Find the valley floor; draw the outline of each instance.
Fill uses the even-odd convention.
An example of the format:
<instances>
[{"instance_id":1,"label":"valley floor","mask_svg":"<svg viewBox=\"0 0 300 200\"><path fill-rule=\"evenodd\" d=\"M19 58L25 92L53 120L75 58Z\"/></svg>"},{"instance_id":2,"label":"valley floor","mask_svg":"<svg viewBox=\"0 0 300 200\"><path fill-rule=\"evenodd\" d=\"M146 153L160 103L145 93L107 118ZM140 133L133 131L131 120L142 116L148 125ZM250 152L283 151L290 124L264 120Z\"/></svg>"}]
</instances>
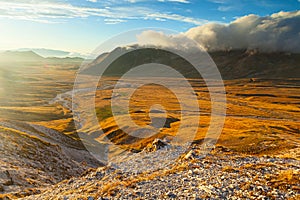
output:
<instances>
[{"instance_id":1,"label":"valley floor","mask_svg":"<svg viewBox=\"0 0 300 200\"><path fill-rule=\"evenodd\" d=\"M116 199L151 199L185 198L198 199L207 198L218 199L222 198L239 199L299 199L300 187L300 153L299 148L300 120L300 79L294 79L241 79L224 81L227 99L225 124L214 150L206 157L202 157L199 149L209 125L211 107L209 94L204 82L200 80L191 80L201 109L200 125L192 147L168 167L162 169L134 171L128 170L122 171L117 163L105 167L86 150L77 134L72 113L69 106L76 68L68 66L48 66L44 68L33 66L24 72L21 67L11 68L11 72L0 68L6 76L0 76L1 89L0 102L0 199L26 198L31 199L97 199L101 198ZM112 87L104 87L96 92L95 109L99 123L105 130L101 137L106 137L131 155L143 159L142 163L135 163L128 160L121 163L129 169L147 165L147 156L154 153L142 151L150 146L155 137L138 140L134 140L123 133L116 124L110 107ZM177 111L179 107L171 93L166 90L158 90L157 86L148 85L143 90L138 90L130 108L131 117L140 125L150 125L149 106L162 102L168 112L168 123L156 137L162 139L172 137L180 125L181 119ZM104 82L112 83L116 81L114 77L108 77ZM87 134L94 134L96 129L92 127ZM125 86L118 95L122 96L126 90ZM150 94L150 98L139 98L147 96L146 91ZM163 152L162 148L156 152ZM123 117L121 112L119 118ZM191 113L191 123L193 118ZM188 125L185 130L189 130Z\"/></svg>"}]
</instances>

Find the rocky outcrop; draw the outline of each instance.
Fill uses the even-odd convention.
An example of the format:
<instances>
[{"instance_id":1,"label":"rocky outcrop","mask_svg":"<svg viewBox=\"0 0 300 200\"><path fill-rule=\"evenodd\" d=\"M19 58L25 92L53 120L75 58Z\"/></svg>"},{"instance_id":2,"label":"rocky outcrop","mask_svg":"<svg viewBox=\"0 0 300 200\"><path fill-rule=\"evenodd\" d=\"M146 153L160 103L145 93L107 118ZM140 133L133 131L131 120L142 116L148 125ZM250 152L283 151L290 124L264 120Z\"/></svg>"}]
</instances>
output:
<instances>
[{"instance_id":1,"label":"rocky outcrop","mask_svg":"<svg viewBox=\"0 0 300 200\"><path fill-rule=\"evenodd\" d=\"M203 158L199 153L202 149L195 147L192 152L194 160L186 159L181 159L166 168L150 172L143 172L137 173L129 171L122 171L117 167L109 166L91 170L81 177L62 182L58 184L38 195L28 197L27 199L47 199L51 198L64 199L168 199L172 198L177 199L205 199L209 198L218 199L295 199L299 196L299 172L300 162L294 159L264 156L260 157L254 156L243 156L218 150L218 154L210 154ZM144 157L141 162L139 161L140 166L144 165L148 165L149 160ZM134 164L131 159L122 164L128 165L128 170ZM167 159L163 156L161 160ZM160 140L156 141L161 144Z\"/></svg>"},{"instance_id":2,"label":"rocky outcrop","mask_svg":"<svg viewBox=\"0 0 300 200\"><path fill-rule=\"evenodd\" d=\"M169 145L168 143L160 139L155 139L154 141L145 148L145 151L151 152L159 150L163 148L164 148Z\"/></svg>"}]
</instances>

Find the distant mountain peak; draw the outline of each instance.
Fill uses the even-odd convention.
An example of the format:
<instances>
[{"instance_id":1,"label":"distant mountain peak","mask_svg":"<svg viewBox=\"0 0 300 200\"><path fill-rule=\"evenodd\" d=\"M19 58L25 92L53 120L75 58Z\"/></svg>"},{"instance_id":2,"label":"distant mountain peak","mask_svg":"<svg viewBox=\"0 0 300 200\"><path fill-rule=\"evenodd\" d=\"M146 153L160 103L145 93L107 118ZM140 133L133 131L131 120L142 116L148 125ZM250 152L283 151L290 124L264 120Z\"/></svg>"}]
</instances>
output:
<instances>
[{"instance_id":1,"label":"distant mountain peak","mask_svg":"<svg viewBox=\"0 0 300 200\"><path fill-rule=\"evenodd\" d=\"M46 58L40 55L34 51L32 50L17 51L13 51L9 50L9 51L0 52L0 63L38 63L42 62L49 63L53 63L72 62L82 62L83 60L82 58L76 57L66 57L62 58L52 57Z\"/></svg>"},{"instance_id":2,"label":"distant mountain peak","mask_svg":"<svg viewBox=\"0 0 300 200\"><path fill-rule=\"evenodd\" d=\"M48 49L44 48L23 48L15 50L18 51L22 51L20 52L28 51L32 51L38 54L39 55L43 56L45 58L51 58L55 57L60 58L64 58L71 57L69 58L77 57L84 58L88 56L86 55L81 53L65 51L61 50Z\"/></svg>"},{"instance_id":3,"label":"distant mountain peak","mask_svg":"<svg viewBox=\"0 0 300 200\"><path fill-rule=\"evenodd\" d=\"M22 62L27 61L25 62L34 61L39 61L44 59L43 57L32 51L3 51L5 52L0 53L0 61L5 62Z\"/></svg>"},{"instance_id":4,"label":"distant mountain peak","mask_svg":"<svg viewBox=\"0 0 300 200\"><path fill-rule=\"evenodd\" d=\"M43 57L41 56L35 52L31 50L25 51L13 51L10 50L2 52L6 55L21 55L25 56L24 55L28 56L32 56Z\"/></svg>"}]
</instances>

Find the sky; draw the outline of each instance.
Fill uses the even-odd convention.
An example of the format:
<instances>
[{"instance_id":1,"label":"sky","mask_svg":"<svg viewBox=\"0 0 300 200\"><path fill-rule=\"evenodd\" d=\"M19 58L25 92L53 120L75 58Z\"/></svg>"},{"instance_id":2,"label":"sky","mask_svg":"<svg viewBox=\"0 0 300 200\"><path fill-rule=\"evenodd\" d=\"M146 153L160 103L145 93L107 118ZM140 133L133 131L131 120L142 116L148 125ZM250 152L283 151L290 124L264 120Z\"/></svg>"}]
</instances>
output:
<instances>
[{"instance_id":1,"label":"sky","mask_svg":"<svg viewBox=\"0 0 300 200\"><path fill-rule=\"evenodd\" d=\"M151 27L161 28L174 30L178 32L189 32L190 29L211 23L225 24L229 24L237 19L250 14L254 14L258 16L268 16L281 11L296 11L300 10L300 0L189 0L0 0L0 50L16 49L21 48L45 48L84 53L88 53L92 51L100 44L115 35L133 29Z\"/></svg>"}]
</instances>

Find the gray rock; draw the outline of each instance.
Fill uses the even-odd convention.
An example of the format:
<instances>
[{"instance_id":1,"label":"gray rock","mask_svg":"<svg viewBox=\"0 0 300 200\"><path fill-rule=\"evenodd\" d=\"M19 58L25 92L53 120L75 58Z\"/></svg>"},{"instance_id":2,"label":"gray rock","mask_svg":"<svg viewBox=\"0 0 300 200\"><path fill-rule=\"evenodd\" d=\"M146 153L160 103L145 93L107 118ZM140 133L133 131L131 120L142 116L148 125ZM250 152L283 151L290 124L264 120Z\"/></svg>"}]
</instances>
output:
<instances>
[{"instance_id":1,"label":"gray rock","mask_svg":"<svg viewBox=\"0 0 300 200\"><path fill-rule=\"evenodd\" d=\"M172 192L167 192L166 195L167 197L172 198L176 198L178 196Z\"/></svg>"}]
</instances>

